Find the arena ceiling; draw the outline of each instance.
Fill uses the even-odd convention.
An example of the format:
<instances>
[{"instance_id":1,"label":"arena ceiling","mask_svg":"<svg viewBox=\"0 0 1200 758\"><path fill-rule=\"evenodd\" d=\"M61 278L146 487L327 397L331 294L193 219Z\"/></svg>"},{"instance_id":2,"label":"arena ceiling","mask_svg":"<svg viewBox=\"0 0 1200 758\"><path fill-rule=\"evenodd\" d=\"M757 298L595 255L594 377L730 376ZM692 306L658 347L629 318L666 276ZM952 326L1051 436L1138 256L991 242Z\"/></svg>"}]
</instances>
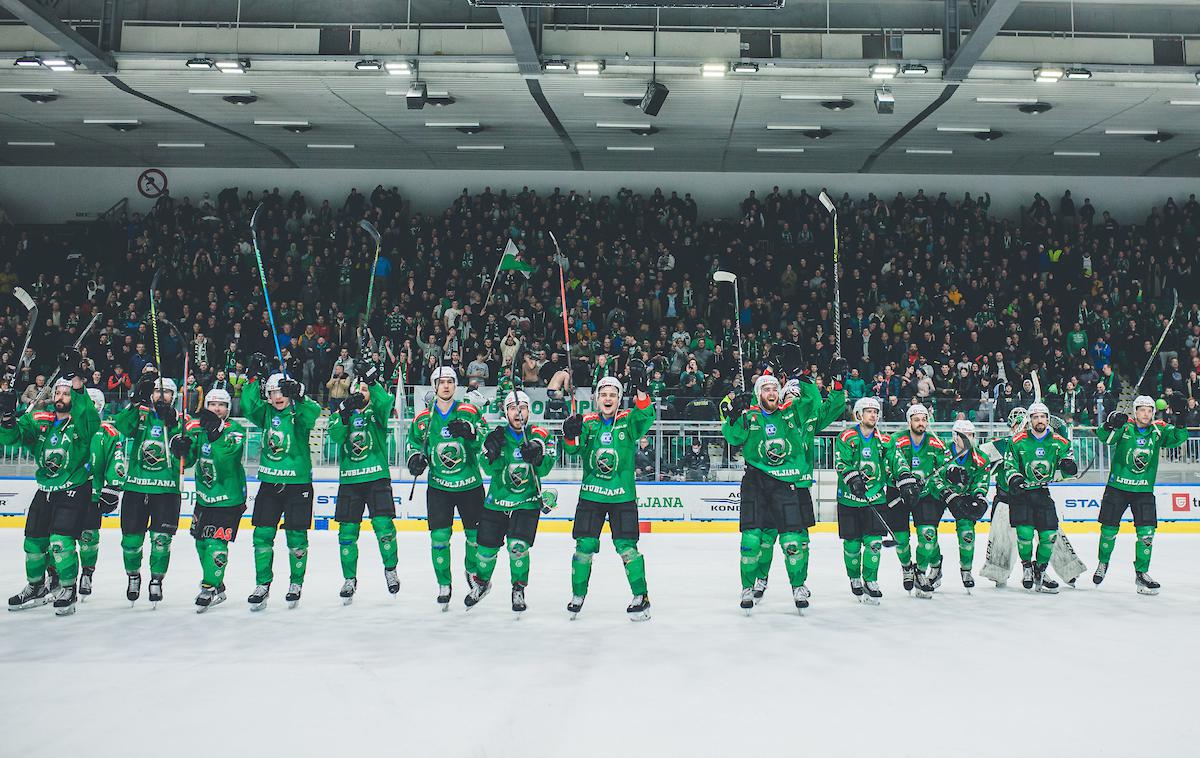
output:
<instances>
[{"instance_id":1,"label":"arena ceiling","mask_svg":"<svg viewBox=\"0 0 1200 758\"><path fill-rule=\"evenodd\" d=\"M0 165L603 170L630 171L753 171L1170 176L1200 176L1200 65L1132 64L1049 59L1047 64L986 59L972 64L962 80L945 77L947 61L941 57L805 58L733 56L758 63L758 71L705 78L700 67L711 55L634 51L629 60L609 54L599 77L544 70L537 63L564 58L569 64L599 57L551 47L546 29L597 29L571 21L569 14L626 21L632 30L649 11L527 11L529 51L522 57L520 39L502 52L376 56L382 60L409 60L418 67L412 77L355 69L354 63L370 54L252 53L250 71L236 76L184 67L187 57L223 50L109 51L115 72L57 72L8 65L20 52L0 53ZM1076 24L1084 16L1093 27L1164 23L1197 20L1192 32L1200 39L1200 9L1192 4L1120 2L1076 2ZM413 4L413 14L501 34L497 10L440 0ZM784 11L670 11L688 18L671 29L731 15L779 30L781 18L801 20L819 4L789 1ZM126 38L131 17L161 24L164 10L204 23L230 3L124 3ZM945 14L944 2L871 3L872 12L896 14L896 27L915 31L933 6L935 22ZM1005 30L1024 12L1023 29L1042 17L1045 34L1055 33L1063 3L1015 2ZM871 79L869 65L888 61L926 65L928 74L885 81ZM268 26L284 22L289 11L298 25L322 3L253 3L258 13L272 8L284 15L259 19ZM671 90L659 114L652 117L633 106L653 76ZM1038 66L1087 67L1091 79L1037 83L1032 72ZM433 99L421 110L408 109L405 94L417 74ZM354 3L358 14L391 9L394 23L406 24L404 3ZM882 83L895 94L894 114L877 114L873 99ZM85 19L92 3L62 3L55 12ZM962 27L972 29L971 4L963 2ZM831 13L865 4L832 2ZM247 105L225 102L229 97L255 100ZM838 110L825 107L829 101L849 101ZM1092 30L1095 40L1115 33Z\"/></svg>"}]
</instances>

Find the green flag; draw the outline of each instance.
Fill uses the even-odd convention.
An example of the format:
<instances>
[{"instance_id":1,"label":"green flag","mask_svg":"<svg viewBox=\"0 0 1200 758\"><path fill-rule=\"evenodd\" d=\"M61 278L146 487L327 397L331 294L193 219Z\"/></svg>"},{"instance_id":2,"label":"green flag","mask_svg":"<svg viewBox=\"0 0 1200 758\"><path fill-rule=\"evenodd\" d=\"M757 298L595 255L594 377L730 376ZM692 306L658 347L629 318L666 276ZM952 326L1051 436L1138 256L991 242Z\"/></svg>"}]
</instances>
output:
<instances>
[{"instance_id":1,"label":"green flag","mask_svg":"<svg viewBox=\"0 0 1200 758\"><path fill-rule=\"evenodd\" d=\"M511 237L507 244L498 267L498 271L517 271L523 273L528 280L531 272L535 271L536 267L531 264L521 261L518 257L518 250Z\"/></svg>"}]
</instances>

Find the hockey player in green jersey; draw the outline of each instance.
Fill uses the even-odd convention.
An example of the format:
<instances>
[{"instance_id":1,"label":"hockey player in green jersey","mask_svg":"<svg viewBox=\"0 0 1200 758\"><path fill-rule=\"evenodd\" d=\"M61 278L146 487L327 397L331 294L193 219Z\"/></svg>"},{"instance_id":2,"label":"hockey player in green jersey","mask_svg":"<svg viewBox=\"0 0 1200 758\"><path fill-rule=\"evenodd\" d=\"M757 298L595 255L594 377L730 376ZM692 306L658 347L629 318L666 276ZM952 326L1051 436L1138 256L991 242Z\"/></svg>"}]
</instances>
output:
<instances>
[{"instance_id":1,"label":"hockey player in green jersey","mask_svg":"<svg viewBox=\"0 0 1200 758\"><path fill-rule=\"evenodd\" d=\"M312 467L309 438L321 410L320 405L304 395L304 387L297 381L280 373L272 374L262 386L259 379L266 364L265 356L257 354L251 358L251 380L245 385L242 395L242 409L246 418L262 430L262 443L258 472L259 487L255 499L252 517L254 554L257 584L248 599L252 611L264 609L273 577L274 542L282 519L288 551L289 585L285 599L289 608L295 608L300 601L308 557L308 531L312 525L313 502Z\"/></svg>"},{"instance_id":2,"label":"hockey player in green jersey","mask_svg":"<svg viewBox=\"0 0 1200 758\"><path fill-rule=\"evenodd\" d=\"M540 481L553 467L556 460L556 447L548 431L540 427L529 425L530 398L524 391L509 392L503 403L506 424L492 430L483 440L484 466L490 477L490 486L479 524L478 566L471 591L464 600L468 611L490 591L492 576L500 549L507 538L512 589L512 611L519 614L526 610L525 591L529 581L530 551L535 539L540 514L544 504Z\"/></svg>"},{"instance_id":3,"label":"hockey player in green jersey","mask_svg":"<svg viewBox=\"0 0 1200 758\"><path fill-rule=\"evenodd\" d=\"M974 555L975 525L987 510L986 496L990 483L991 461L975 447L975 429L972 422L961 418L953 423L953 439L945 460L927 478L913 513L918 532L917 563L919 571L916 580L917 596L928 598L940 584L942 556L938 540L938 526L947 508L955 520L959 555L961 581L968 592L976 585L972 574Z\"/></svg>"},{"instance_id":4,"label":"hockey player in green jersey","mask_svg":"<svg viewBox=\"0 0 1200 758\"><path fill-rule=\"evenodd\" d=\"M572 596L567 609L573 619L581 611L587 592L594 556L599 552L601 531L606 519L609 523L614 546L623 563L633 597L626 610L632 621L643 621L650 618L650 602L646 585L644 557L638 550L639 527L635 482L635 453L638 440L652 428L655 416L644 366L638 365L629 378L634 394L633 409L618 410L624 389L616 377L605 377L599 380L596 390L598 413L573 414L563 421L563 434L567 453L582 458L583 471L580 494L572 531L577 546L572 558Z\"/></svg>"},{"instance_id":5,"label":"hockey player in green jersey","mask_svg":"<svg viewBox=\"0 0 1200 758\"><path fill-rule=\"evenodd\" d=\"M1029 429L1015 435L1006 452L999 477L1009 492L1011 521L1017 532L1018 551L1023 563L1022 585L1027 589L1051 594L1058 593L1059 584L1050 578L1046 569L1052 553L1058 527L1058 516L1048 486L1058 474L1065 478L1076 476L1078 469L1069 441L1049 429L1049 411L1045 404L1035 401L1028 408ZM1037 551L1034 555L1034 530L1037 534Z\"/></svg>"},{"instance_id":6,"label":"hockey player in green jersey","mask_svg":"<svg viewBox=\"0 0 1200 758\"><path fill-rule=\"evenodd\" d=\"M912 555L910 518L917 503L921 487L944 462L947 454L945 445L935 434L927 433L930 416L928 409L923 404L915 403L906 410L907 430L893 438L894 455L905 457L909 469L908 473L897 478L895 486L889 486L885 491L887 508L883 510L884 519L896 542L895 549L901 564L903 588L910 592L915 585L916 567Z\"/></svg>"},{"instance_id":7,"label":"hockey player in green jersey","mask_svg":"<svg viewBox=\"0 0 1200 758\"><path fill-rule=\"evenodd\" d=\"M63 616L75 613L79 565L77 544L95 508L91 495L92 478L88 467L90 444L99 427L99 419L92 401L84 391L82 379L74 374L79 362L79 353L68 348L59 359L65 374L53 384L52 411L28 411L20 416L16 415L16 395L10 391L0 392L0 445L22 445L37 464L36 477L38 487L27 515L24 544L27 585L7 603L10 610L20 610L53 602L56 614ZM61 584L52 594L47 584L47 550Z\"/></svg>"},{"instance_id":8,"label":"hockey player in green jersey","mask_svg":"<svg viewBox=\"0 0 1200 758\"><path fill-rule=\"evenodd\" d=\"M81 602L92 594L93 577L98 558L101 525L103 516L116 510L119 503L120 491L124 485L128 469L123 437L110 422L101 422L99 429L93 437L89 453L89 468L92 478L92 497L94 508L88 513L85 525L79 540L80 573L78 591ZM90 388L87 392L100 416L106 403L103 393L100 389Z\"/></svg>"},{"instance_id":9,"label":"hockey player in green jersey","mask_svg":"<svg viewBox=\"0 0 1200 758\"><path fill-rule=\"evenodd\" d=\"M140 597L143 548L148 532L151 548L149 563L151 577L148 589L148 598L154 606L164 598L162 584L169 565L171 544L179 523L181 500L178 459L169 451L169 440L183 429L174 405L176 386L174 381L148 369L142 375L134 389L130 405L112 419L112 425L130 441L129 469L121 503L121 544L127 579L127 598L132 605Z\"/></svg>"},{"instance_id":10,"label":"hockey player in green jersey","mask_svg":"<svg viewBox=\"0 0 1200 758\"><path fill-rule=\"evenodd\" d=\"M469 591L474 588L473 579L477 564L477 534L485 495L479 464L482 442L489 429L477 405L455 400L458 383L456 371L451 366L441 366L433 372L432 380L436 399L433 407L420 412L414 417L407 440L409 473L416 478L429 469L426 495L428 528L430 532L432 562L438 586L437 604L447 611L452 592L451 542L455 509L457 509L465 537L465 570Z\"/></svg>"},{"instance_id":11,"label":"hockey player in green jersey","mask_svg":"<svg viewBox=\"0 0 1200 758\"><path fill-rule=\"evenodd\" d=\"M388 421L393 405L392 397L379 381L379 370L370 365L355 384L349 396L341 402L330 423L329 432L331 439L339 445L339 485L334 519L338 522L338 539L344 583L339 594L346 606L351 603L357 588L358 541L364 513L369 517L379 548L388 592L394 595L399 592L400 584L397 574L396 506L393 496L387 450Z\"/></svg>"},{"instance_id":12,"label":"hockey player in green jersey","mask_svg":"<svg viewBox=\"0 0 1200 758\"><path fill-rule=\"evenodd\" d=\"M246 438L244 430L229 420L231 397L225 389L214 388L204 398L205 408L200 411L197 418L186 422L184 435L172 439L173 452L195 467L195 487L196 497L190 533L194 540L202 571L202 582L195 603L197 613L202 613L226 600L226 589L223 581L229 558L229 544L235 540L246 508L247 494L247 480L242 460Z\"/></svg>"},{"instance_id":13,"label":"hockey player in green jersey","mask_svg":"<svg viewBox=\"0 0 1200 758\"><path fill-rule=\"evenodd\" d=\"M899 481L909 470L905 460L894 455L891 438L876 428L882 407L875 397L864 397L855 402L854 413L857 423L838 436L834 446L835 469L838 479L838 531L843 543L845 565L850 579L852 594L862 602L875 605L882 596L877 580L883 534L888 533L881 510L886 506L886 487Z\"/></svg>"},{"instance_id":14,"label":"hockey player in green jersey","mask_svg":"<svg viewBox=\"0 0 1200 758\"><path fill-rule=\"evenodd\" d=\"M1148 573L1157 521L1154 487L1161 449L1178 447L1186 443L1189 433L1180 422L1186 409L1186 398L1176 392L1172 409L1177 426L1170 426L1163 421L1154 419L1155 403L1153 398L1143 395L1134 400L1134 419L1118 411L1111 412L1097 433L1102 442L1112 448L1110 475L1101 502L1099 521L1101 527L1098 563L1092 579L1098 586L1105 578L1122 518L1126 510L1131 510L1137 537L1134 563L1136 588L1139 594L1157 595L1161 586Z\"/></svg>"}]
</instances>

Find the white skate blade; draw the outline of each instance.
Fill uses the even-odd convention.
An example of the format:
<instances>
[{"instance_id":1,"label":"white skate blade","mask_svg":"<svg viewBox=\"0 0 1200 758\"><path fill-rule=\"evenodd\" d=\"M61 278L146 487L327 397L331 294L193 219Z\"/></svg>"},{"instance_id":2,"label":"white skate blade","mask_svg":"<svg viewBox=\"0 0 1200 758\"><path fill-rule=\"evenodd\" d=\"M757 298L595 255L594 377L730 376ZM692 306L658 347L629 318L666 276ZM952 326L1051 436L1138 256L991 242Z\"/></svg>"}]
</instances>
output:
<instances>
[{"instance_id":1,"label":"white skate blade","mask_svg":"<svg viewBox=\"0 0 1200 758\"><path fill-rule=\"evenodd\" d=\"M349 597L342 598L343 606L350 606L353 602L353 596Z\"/></svg>"},{"instance_id":2,"label":"white skate blade","mask_svg":"<svg viewBox=\"0 0 1200 758\"><path fill-rule=\"evenodd\" d=\"M870 595L864 595L861 602L867 605L876 606L880 605L880 600L869 596Z\"/></svg>"},{"instance_id":3,"label":"white skate blade","mask_svg":"<svg viewBox=\"0 0 1200 758\"><path fill-rule=\"evenodd\" d=\"M649 620L651 618L649 610L630 614L629 613L629 617L632 622L641 622Z\"/></svg>"},{"instance_id":4,"label":"white skate blade","mask_svg":"<svg viewBox=\"0 0 1200 758\"><path fill-rule=\"evenodd\" d=\"M1152 596L1157 596L1160 591L1156 589L1145 587L1137 587L1137 593L1141 595Z\"/></svg>"},{"instance_id":5,"label":"white skate blade","mask_svg":"<svg viewBox=\"0 0 1200 758\"><path fill-rule=\"evenodd\" d=\"M288 609L294 609L298 607L300 601L298 599L293 601L288 601L287 604Z\"/></svg>"},{"instance_id":6,"label":"white skate blade","mask_svg":"<svg viewBox=\"0 0 1200 758\"><path fill-rule=\"evenodd\" d=\"M72 615L76 612L76 608L75 604L73 604L64 608L55 609L55 614L60 617Z\"/></svg>"},{"instance_id":7,"label":"white skate blade","mask_svg":"<svg viewBox=\"0 0 1200 758\"><path fill-rule=\"evenodd\" d=\"M266 608L266 604L265 599L262 603L250 604L249 608L251 612L260 612Z\"/></svg>"},{"instance_id":8,"label":"white skate blade","mask_svg":"<svg viewBox=\"0 0 1200 758\"><path fill-rule=\"evenodd\" d=\"M449 603L447 602L448 603L443 603L439 604L440 606L439 610L442 612L448 612L449 608Z\"/></svg>"}]
</instances>

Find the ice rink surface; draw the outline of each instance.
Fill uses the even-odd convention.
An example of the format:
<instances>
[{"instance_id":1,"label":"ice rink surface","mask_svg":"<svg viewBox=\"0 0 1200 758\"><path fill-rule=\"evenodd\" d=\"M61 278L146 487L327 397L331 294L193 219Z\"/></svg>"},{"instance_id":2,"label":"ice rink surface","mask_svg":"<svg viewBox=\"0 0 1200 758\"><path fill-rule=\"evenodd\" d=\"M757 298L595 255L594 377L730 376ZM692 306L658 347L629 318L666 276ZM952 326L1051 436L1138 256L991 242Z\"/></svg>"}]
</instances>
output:
<instances>
[{"instance_id":1,"label":"ice rink surface","mask_svg":"<svg viewBox=\"0 0 1200 758\"><path fill-rule=\"evenodd\" d=\"M809 581L814 603L803 618L796 614L778 556L766 598L750 619L739 612L738 535L646 534L642 539L653 606L653 620L638 625L626 619L629 589L607 536L596 562L586 607L576 622L567 620L571 542L566 534L542 533L534 549L528 612L517 622L509 609L507 561L502 553L494 590L473 612L463 612L461 568L450 613L438 613L426 533L400 532L400 596L386 595L373 533L362 534L359 593L353 605L343 608L335 532L313 532L308 578L300 608L285 608L286 569L281 548L277 553L277 580L268 611L251 615L244 602L254 580L248 529L232 548L229 601L201 616L192 602L200 574L191 538L179 532L160 609L126 603L117 530L104 530L95 594L73 617L56 618L48 607L0 615L0 756L466 756L856 756L1195 756L1200 737L1194 694L1200 667L1200 535L1160 535L1151 572L1165 587L1158 598L1134 594L1131 535L1122 534L1106 584L1049 596L982 583L970 597L960 587L951 535L941 535L948 576L931 601L905 595L893 551L886 552L881 573L884 598L879 608L860 605L850 595L836 536L816 533ZM20 530L0 529L0 585L6 597L24 585ZM1096 535L1072 535L1079 554L1094 567ZM462 536L455 534L454 559L461 566Z\"/></svg>"}]
</instances>

